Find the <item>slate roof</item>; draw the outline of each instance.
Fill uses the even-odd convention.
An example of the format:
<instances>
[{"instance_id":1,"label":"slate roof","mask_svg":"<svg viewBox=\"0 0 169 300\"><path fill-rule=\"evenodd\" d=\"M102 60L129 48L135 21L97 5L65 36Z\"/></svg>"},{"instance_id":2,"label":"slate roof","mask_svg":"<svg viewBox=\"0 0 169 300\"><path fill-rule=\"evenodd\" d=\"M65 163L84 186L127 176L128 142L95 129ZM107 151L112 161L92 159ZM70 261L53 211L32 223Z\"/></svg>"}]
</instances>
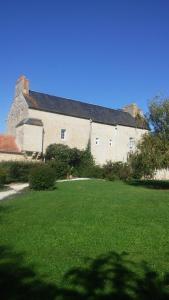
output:
<instances>
[{"instance_id":1,"label":"slate roof","mask_svg":"<svg viewBox=\"0 0 169 300\"><path fill-rule=\"evenodd\" d=\"M0 152L15 153L20 153L19 149L17 145L14 137L10 135L0 135Z\"/></svg>"},{"instance_id":2,"label":"slate roof","mask_svg":"<svg viewBox=\"0 0 169 300\"><path fill-rule=\"evenodd\" d=\"M25 124L39 126L43 126L43 124L41 120L40 119L32 118L28 118L24 119L15 126L18 127Z\"/></svg>"},{"instance_id":3,"label":"slate roof","mask_svg":"<svg viewBox=\"0 0 169 300\"><path fill-rule=\"evenodd\" d=\"M94 122L106 124L111 125L121 125L125 126L141 128L145 128L145 126L139 126L134 118L130 114L125 112L121 110L116 110L109 108L104 107L83 102L46 94L38 92L33 91L29 91L29 95L24 95L27 102L29 108L39 110L55 113L86 119L90 119Z\"/></svg>"}]
</instances>

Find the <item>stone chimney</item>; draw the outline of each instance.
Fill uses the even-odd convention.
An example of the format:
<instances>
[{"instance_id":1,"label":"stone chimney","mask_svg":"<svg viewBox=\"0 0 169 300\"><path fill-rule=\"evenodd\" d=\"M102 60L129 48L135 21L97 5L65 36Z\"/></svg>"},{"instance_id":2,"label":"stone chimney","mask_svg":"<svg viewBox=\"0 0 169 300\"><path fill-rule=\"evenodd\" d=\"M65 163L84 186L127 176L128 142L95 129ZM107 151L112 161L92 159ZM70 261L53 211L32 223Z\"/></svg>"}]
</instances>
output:
<instances>
[{"instance_id":1,"label":"stone chimney","mask_svg":"<svg viewBox=\"0 0 169 300\"><path fill-rule=\"evenodd\" d=\"M16 83L15 90L15 96L17 96L21 94L27 94L28 96L29 92L29 81L30 80L26 79L27 78L23 75L19 77Z\"/></svg>"},{"instance_id":2,"label":"stone chimney","mask_svg":"<svg viewBox=\"0 0 169 300\"><path fill-rule=\"evenodd\" d=\"M135 118L139 115L139 116L143 117L143 113L141 109L134 103L130 104L124 107L123 110L124 112L128 112L131 116Z\"/></svg>"}]
</instances>

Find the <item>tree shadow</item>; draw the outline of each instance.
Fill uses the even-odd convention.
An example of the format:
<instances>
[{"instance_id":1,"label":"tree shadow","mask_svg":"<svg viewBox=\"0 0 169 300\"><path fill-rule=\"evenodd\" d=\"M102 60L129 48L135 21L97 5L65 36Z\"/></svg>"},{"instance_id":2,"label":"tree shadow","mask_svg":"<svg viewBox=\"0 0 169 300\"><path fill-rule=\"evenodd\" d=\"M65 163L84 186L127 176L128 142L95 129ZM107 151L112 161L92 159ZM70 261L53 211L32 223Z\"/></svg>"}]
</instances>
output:
<instances>
[{"instance_id":1,"label":"tree shadow","mask_svg":"<svg viewBox=\"0 0 169 300\"><path fill-rule=\"evenodd\" d=\"M136 264L130 261L125 253L119 254L113 252L100 256L95 259L88 259L85 261L86 267L81 267L75 268L66 273L60 285L49 283L45 279L40 277L31 266L25 266L23 254L16 254L10 247L0 246L0 298L3 300L35 300L55 300L53 299L62 300L108 300L112 299L119 300L131 300L136 299L141 300L165 300L169 299L169 292L167 289L169 282L169 277L167 274L161 278L156 272L152 271L146 263Z\"/></svg>"},{"instance_id":2,"label":"tree shadow","mask_svg":"<svg viewBox=\"0 0 169 300\"><path fill-rule=\"evenodd\" d=\"M18 300L25 299L23 300L42 299L47 299L51 300L55 299L57 291L57 286L47 283L43 280L38 277L36 273L33 269L33 267L24 266L23 255L14 253L11 248L4 246L0 246L0 299L5 300L11 299L12 300L16 299Z\"/></svg>"},{"instance_id":3,"label":"tree shadow","mask_svg":"<svg viewBox=\"0 0 169 300\"><path fill-rule=\"evenodd\" d=\"M166 274L161 278L158 273L152 271L150 267L144 262L141 264L136 264L127 259L127 254L124 253L120 254L113 252L101 256L93 260L89 259L88 263L88 267L78 268L70 270L64 277L64 281L68 281L70 287L60 289L61 299L78 300L108 300L112 299L119 300L131 300L135 299L156 300L165 300L169 299L169 290L167 290L169 282L169 274Z\"/></svg>"}]
</instances>

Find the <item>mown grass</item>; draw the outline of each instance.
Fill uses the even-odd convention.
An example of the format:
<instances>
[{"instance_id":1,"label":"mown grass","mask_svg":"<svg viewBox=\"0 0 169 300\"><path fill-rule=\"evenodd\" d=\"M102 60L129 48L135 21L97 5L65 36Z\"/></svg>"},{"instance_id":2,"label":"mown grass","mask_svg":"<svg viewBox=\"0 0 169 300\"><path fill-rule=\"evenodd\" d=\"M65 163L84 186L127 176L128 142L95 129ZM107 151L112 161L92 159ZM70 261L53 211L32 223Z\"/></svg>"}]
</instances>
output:
<instances>
[{"instance_id":1,"label":"mown grass","mask_svg":"<svg viewBox=\"0 0 169 300\"><path fill-rule=\"evenodd\" d=\"M0 202L0 245L4 245L12 249L13 253L23 253L25 266L34 266L38 275L45 277L48 282L53 282L57 283L62 279L63 275L73 267L82 266L84 257L97 257L101 254L105 254L111 251L115 251L116 253L127 252L131 261L136 262L146 261L153 270L161 274L169 270L169 191L155 190L142 187L128 185L121 182L108 182L101 180L91 180L89 181L69 182L57 183L57 189L53 191L39 192L29 191L24 195L11 199Z\"/></svg>"}]
</instances>

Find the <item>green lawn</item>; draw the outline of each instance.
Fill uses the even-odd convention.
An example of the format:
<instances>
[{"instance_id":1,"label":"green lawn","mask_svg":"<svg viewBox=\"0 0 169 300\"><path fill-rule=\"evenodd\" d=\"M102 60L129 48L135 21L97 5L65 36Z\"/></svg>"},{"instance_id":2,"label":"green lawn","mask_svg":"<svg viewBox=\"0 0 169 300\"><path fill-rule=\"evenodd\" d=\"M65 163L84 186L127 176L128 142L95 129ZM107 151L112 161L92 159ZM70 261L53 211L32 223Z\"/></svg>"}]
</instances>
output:
<instances>
[{"instance_id":1,"label":"green lawn","mask_svg":"<svg viewBox=\"0 0 169 300\"><path fill-rule=\"evenodd\" d=\"M0 202L0 235L1 255L0 262L3 267L0 271L0 274L6 277L3 282L3 286L8 286L12 276L15 275L15 280L11 282L15 286L20 280L23 286L22 280L28 269L28 274L32 269L35 273L32 277L41 278L44 284L58 285L66 272L75 267L85 266L84 257L96 258L103 254L108 255L109 252L113 251L114 259L124 251L128 253L128 259L133 262L140 264L144 260L153 271L157 272L160 276L169 270L169 190L157 190L140 187L132 186L119 182L108 182L100 180L90 180L92 181L66 182L57 184L57 189L53 191L43 192L39 192L29 191L24 194L11 199ZM55 299L53 295L45 297L45 290L42 294L45 299ZM19 285L17 294L24 292ZM10 299L27 299L27 298L14 297ZM35 299L44 298L38 295ZM83 299L74 297L69 299ZM90 298L93 299L103 299L101 298ZM26 280L30 280L26 275ZM138 272L142 273L141 268ZM30 299L34 299L32 295Z\"/></svg>"}]
</instances>

